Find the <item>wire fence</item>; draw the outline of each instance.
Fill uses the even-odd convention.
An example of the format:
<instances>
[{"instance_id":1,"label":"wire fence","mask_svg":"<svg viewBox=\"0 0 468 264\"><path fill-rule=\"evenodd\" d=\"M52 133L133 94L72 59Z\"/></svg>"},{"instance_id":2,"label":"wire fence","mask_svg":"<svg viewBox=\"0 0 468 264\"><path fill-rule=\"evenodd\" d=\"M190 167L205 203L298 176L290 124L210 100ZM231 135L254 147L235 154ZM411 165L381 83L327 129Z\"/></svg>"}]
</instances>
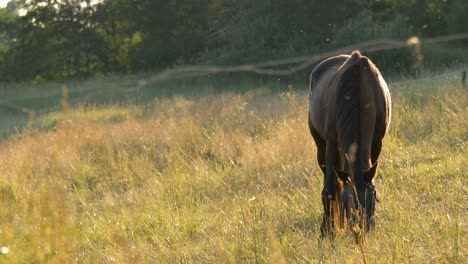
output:
<instances>
[{"instance_id":1,"label":"wire fence","mask_svg":"<svg viewBox=\"0 0 468 264\"><path fill-rule=\"evenodd\" d=\"M416 58L417 63L422 63L421 44L428 44L444 43L452 41L468 39L468 33L464 33L420 39L416 37L412 37L406 40L386 39L374 40L355 44L327 52L311 54L311 55L264 61L255 63L230 66L204 65L198 65L182 66L170 69L164 70L145 79L123 84L127 88L116 88L124 92L135 91L154 83L169 80L174 80L206 76L215 74L226 73L254 73L259 75L276 76L285 76L292 75L306 69L311 69L312 65L332 56L340 54L348 54L354 50L359 50L363 53L378 52L407 48L411 49L412 53ZM40 114L59 110L61 106L39 110L13 103L11 100L4 99L0 101L0 106L2 106L27 115L31 119ZM68 104L73 105L80 102L80 98L69 100ZM116 87L104 87L99 89L111 90L115 91ZM66 97L68 92L62 88L62 96ZM92 93L96 93L98 89L88 89ZM0 131L0 133L10 133L11 131ZM89 93L86 98L92 97Z\"/></svg>"},{"instance_id":2,"label":"wire fence","mask_svg":"<svg viewBox=\"0 0 468 264\"><path fill-rule=\"evenodd\" d=\"M212 74L227 73L254 73L262 75L267 75L284 76L291 75L308 68L312 65L322 60L332 56L345 53L349 53L354 50L359 50L363 53L385 51L399 49L406 47L413 49L417 49L422 44L431 44L440 43L458 40L468 39L468 33L462 33L445 36L441 36L432 38L420 39L416 37L412 37L405 41L392 39L385 39L368 41L348 46L328 52L320 53L304 56L282 59L265 61L257 63L247 64L232 66L211 66L199 65L179 67L163 71L145 80L140 81L140 86L144 86L151 83L164 80L170 80L204 76ZM286 69L277 69L274 67L289 65Z\"/></svg>"}]
</instances>

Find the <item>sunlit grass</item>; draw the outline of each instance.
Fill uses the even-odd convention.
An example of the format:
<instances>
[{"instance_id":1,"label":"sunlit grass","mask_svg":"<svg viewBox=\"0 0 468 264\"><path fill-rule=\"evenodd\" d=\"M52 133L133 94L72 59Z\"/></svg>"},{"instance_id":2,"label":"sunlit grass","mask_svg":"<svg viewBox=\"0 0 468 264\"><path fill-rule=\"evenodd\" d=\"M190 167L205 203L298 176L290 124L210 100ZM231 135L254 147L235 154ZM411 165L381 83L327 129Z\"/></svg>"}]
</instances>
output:
<instances>
[{"instance_id":1,"label":"sunlit grass","mask_svg":"<svg viewBox=\"0 0 468 264\"><path fill-rule=\"evenodd\" d=\"M143 106L85 107L52 114L42 119L46 131L27 131L0 144L0 247L8 247L9 253L0 256L0 262L11 263L35 262L126 263L170 263L177 262L218 263L256 262L265 263L362 263L362 252L350 236L340 237L318 244L319 226L322 212L320 198L323 177L315 161L315 147L307 126L307 95L306 91L270 92L266 88L244 93L227 92L205 97L176 97L155 100ZM393 121L391 131L385 139L380 168L376 183L381 200L377 207L377 226L364 243L363 252L368 263L419 263L423 262L446 263L464 262L467 253L466 226L468 110L467 94L451 82L435 85L429 81L425 87L410 88L415 84L410 83L393 90Z\"/></svg>"}]
</instances>

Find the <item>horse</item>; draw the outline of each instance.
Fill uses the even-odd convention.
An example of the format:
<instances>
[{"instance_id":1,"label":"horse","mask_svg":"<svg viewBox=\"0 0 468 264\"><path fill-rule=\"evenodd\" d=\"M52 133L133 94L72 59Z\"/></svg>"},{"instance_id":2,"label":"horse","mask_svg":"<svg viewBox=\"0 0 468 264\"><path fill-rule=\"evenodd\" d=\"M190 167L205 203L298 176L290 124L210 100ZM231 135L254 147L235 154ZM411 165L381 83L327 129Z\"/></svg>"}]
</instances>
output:
<instances>
[{"instance_id":1,"label":"horse","mask_svg":"<svg viewBox=\"0 0 468 264\"><path fill-rule=\"evenodd\" d=\"M321 193L324 212L320 229L322 238L334 230L343 230L345 220L357 239L360 234L370 231L374 226L375 222L374 218L375 206L378 199L377 194L373 180L377 172L378 160L382 146L382 141L389 127L391 116L391 99L388 87L380 72L371 60L363 55L358 51L354 51L349 55L340 55L328 58L317 65L310 75L309 92L309 113L308 120L310 131L317 148L317 159L324 176L324 185Z\"/></svg>"}]
</instances>

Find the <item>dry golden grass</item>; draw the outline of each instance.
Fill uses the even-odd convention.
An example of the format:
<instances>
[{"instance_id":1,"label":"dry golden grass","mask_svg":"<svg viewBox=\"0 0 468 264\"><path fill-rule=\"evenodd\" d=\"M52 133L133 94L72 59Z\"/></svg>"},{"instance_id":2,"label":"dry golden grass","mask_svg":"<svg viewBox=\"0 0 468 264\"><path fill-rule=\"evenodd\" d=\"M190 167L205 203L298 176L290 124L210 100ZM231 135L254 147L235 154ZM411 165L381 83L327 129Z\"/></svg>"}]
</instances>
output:
<instances>
[{"instance_id":1,"label":"dry golden grass","mask_svg":"<svg viewBox=\"0 0 468 264\"><path fill-rule=\"evenodd\" d=\"M275 93L260 89L242 94L225 93L199 98L177 97L157 100L143 107L82 108L48 116L44 121L49 130L44 132L29 131L12 138L0 145L0 247L7 246L10 252L0 257L0 262L9 263L39 262L64 263L74 262L85 263L254 263L361 263L363 252L368 263L466 263L467 175L468 106L466 93L448 84L440 89L393 90L394 107L392 129L385 139L380 168L376 183L381 200L377 206L375 231L366 238L362 253L349 235L317 244L321 214L320 192L323 178L315 160L315 147L307 127L307 93L300 92Z\"/></svg>"}]
</instances>

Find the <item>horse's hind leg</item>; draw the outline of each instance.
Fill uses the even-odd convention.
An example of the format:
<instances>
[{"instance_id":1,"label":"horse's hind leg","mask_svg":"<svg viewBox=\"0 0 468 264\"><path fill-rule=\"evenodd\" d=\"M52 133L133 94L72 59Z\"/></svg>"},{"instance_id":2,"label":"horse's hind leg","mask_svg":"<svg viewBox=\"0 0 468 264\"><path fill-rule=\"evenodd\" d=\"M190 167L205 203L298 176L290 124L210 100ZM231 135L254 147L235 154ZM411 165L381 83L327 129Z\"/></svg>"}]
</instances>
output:
<instances>
[{"instance_id":1,"label":"horse's hind leg","mask_svg":"<svg viewBox=\"0 0 468 264\"><path fill-rule=\"evenodd\" d=\"M317 159L319 166L323 173L323 174L325 178L326 172L326 161L325 157L326 153L326 142L310 124L310 131L315 142L317 150Z\"/></svg>"},{"instance_id":2,"label":"horse's hind leg","mask_svg":"<svg viewBox=\"0 0 468 264\"><path fill-rule=\"evenodd\" d=\"M326 148L327 146L325 141L313 127L309 122L310 131L315 142L317 150L317 158L318 164L324 176L324 186L326 186L326 172L327 172L326 167L327 163L326 162ZM330 198L329 200L328 192L326 187L322 191L322 201L324 212L320 229L321 233L321 238L328 234L332 226L331 219L332 218L330 214L332 210L331 205Z\"/></svg>"},{"instance_id":3,"label":"horse's hind leg","mask_svg":"<svg viewBox=\"0 0 468 264\"><path fill-rule=\"evenodd\" d=\"M379 156L381 151L382 145L382 139L377 139L377 140L373 142L372 146L372 150L371 157L372 165L374 165L378 159Z\"/></svg>"},{"instance_id":4,"label":"horse's hind leg","mask_svg":"<svg viewBox=\"0 0 468 264\"><path fill-rule=\"evenodd\" d=\"M373 142L372 147L371 160L373 166L377 161L379 157L381 151L382 145L382 138L381 140L380 138ZM376 221L372 218L366 226L366 232L367 232L374 228L375 222ZM374 199L378 199L377 195Z\"/></svg>"},{"instance_id":5,"label":"horse's hind leg","mask_svg":"<svg viewBox=\"0 0 468 264\"><path fill-rule=\"evenodd\" d=\"M336 163L337 151L335 144L327 144L326 142L313 127L311 123L309 122L310 131L314 140L316 144L317 150L317 158L319 166L323 173L324 177L324 187L322 191L322 201L324 209L323 217L320 229L321 231L321 239L330 232L334 224L333 221L333 214L332 201L336 191L335 185L336 185L335 173L334 173L333 169Z\"/></svg>"},{"instance_id":6,"label":"horse's hind leg","mask_svg":"<svg viewBox=\"0 0 468 264\"><path fill-rule=\"evenodd\" d=\"M333 212L332 203L334 199L336 191L336 176L334 170L336 163L337 154L337 150L336 145L331 143L326 143L326 151L325 155L326 159L326 163L324 187L322 191L322 201L324 208L324 215L323 220L321 226L321 237L325 236L326 234L330 232L334 225L334 217Z\"/></svg>"}]
</instances>

